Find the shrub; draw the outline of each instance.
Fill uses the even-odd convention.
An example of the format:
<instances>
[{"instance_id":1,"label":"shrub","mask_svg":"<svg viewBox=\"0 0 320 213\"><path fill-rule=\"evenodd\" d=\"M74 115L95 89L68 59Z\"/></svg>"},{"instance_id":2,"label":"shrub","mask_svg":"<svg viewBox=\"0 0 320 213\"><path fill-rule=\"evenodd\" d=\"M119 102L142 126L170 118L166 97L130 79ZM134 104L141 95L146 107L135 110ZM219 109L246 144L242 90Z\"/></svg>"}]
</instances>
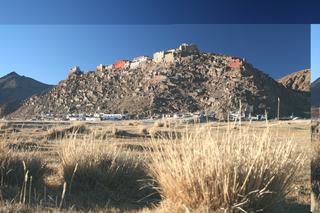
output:
<instances>
[{"instance_id":1,"label":"shrub","mask_svg":"<svg viewBox=\"0 0 320 213\"><path fill-rule=\"evenodd\" d=\"M131 199L137 201L144 198L154 192L147 188L141 189L144 185L141 180L148 178L144 169L143 157L138 155L134 155L131 150L125 150L120 147L102 140L98 140L95 136L90 135L80 139L76 139L76 137L67 139L61 142L61 150L59 154L62 161L62 165L65 181L67 182L68 188L67 194L73 193L69 198L77 199L76 197L82 196L83 204L88 203L85 205L97 205L101 204L105 205L106 200L113 199L115 196L123 202L127 202L121 199ZM90 199L95 199L90 201Z\"/></svg>"},{"instance_id":2,"label":"shrub","mask_svg":"<svg viewBox=\"0 0 320 213\"><path fill-rule=\"evenodd\" d=\"M54 139L62 138L66 136L68 134L86 134L90 133L90 132L89 128L88 130L85 124L75 124L68 127L60 127L56 128L56 127L49 129L47 135L47 139L51 140Z\"/></svg>"},{"instance_id":3,"label":"shrub","mask_svg":"<svg viewBox=\"0 0 320 213\"><path fill-rule=\"evenodd\" d=\"M24 152L16 153L8 151L2 150L0 153L0 195L1 191L5 199L17 199L24 189L24 196L31 192L26 191L36 187L41 186L44 174L46 170L46 166L45 165L37 154L28 152ZM24 186L28 183L28 187Z\"/></svg>"},{"instance_id":4,"label":"shrub","mask_svg":"<svg viewBox=\"0 0 320 213\"><path fill-rule=\"evenodd\" d=\"M163 127L166 125L162 122L158 121L157 120L154 124L155 127Z\"/></svg>"},{"instance_id":5,"label":"shrub","mask_svg":"<svg viewBox=\"0 0 320 213\"><path fill-rule=\"evenodd\" d=\"M148 135L149 133L148 129L144 127L143 126L140 130L140 134L144 135Z\"/></svg>"},{"instance_id":6,"label":"shrub","mask_svg":"<svg viewBox=\"0 0 320 213\"><path fill-rule=\"evenodd\" d=\"M1 122L0 125L0 130L4 130L8 128L9 126L7 122Z\"/></svg>"},{"instance_id":7,"label":"shrub","mask_svg":"<svg viewBox=\"0 0 320 213\"><path fill-rule=\"evenodd\" d=\"M275 141L267 130L262 133L254 133L249 131L249 128L241 128L237 131L230 128L224 132L212 134L209 129L200 128L192 132L190 131L182 135L182 140L178 139L161 140L153 138L151 142L153 151L150 155L151 162L146 165L149 169L150 174L154 179L158 185L157 189L164 199L166 203L173 203L175 208L179 206L187 210L198 212L211 212L219 210L226 212L238 212L242 211L251 212L264 211L276 203L282 200L291 189L298 170L302 164L301 154L293 154L294 146L290 141L282 142Z\"/></svg>"}]
</instances>

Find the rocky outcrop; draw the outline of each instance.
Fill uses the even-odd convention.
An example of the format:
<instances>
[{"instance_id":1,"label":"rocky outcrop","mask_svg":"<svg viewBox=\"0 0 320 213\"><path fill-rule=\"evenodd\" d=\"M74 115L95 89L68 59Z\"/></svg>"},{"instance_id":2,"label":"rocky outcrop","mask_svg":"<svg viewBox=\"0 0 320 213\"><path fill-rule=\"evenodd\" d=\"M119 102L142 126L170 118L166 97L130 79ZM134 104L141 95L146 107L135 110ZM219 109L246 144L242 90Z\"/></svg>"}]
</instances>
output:
<instances>
[{"instance_id":1,"label":"rocky outcrop","mask_svg":"<svg viewBox=\"0 0 320 213\"><path fill-rule=\"evenodd\" d=\"M17 111L10 115L10 118L28 118L48 113L62 117L68 113L94 113L98 112L109 113L125 113L139 118L171 113L182 112L210 111L215 113L218 118L225 119L230 112L237 112L240 108L247 113L258 114L268 112L270 116L276 116L278 97L281 99L280 112L284 117L293 113L300 116L309 116L310 107L308 95L295 92L291 88L287 88L242 59L218 54L195 52L188 54L172 53L170 60L159 61L150 60L144 61L133 70L129 66L123 69L111 68L107 70L83 73L78 70L69 74L68 78L45 94L31 97Z\"/></svg>"},{"instance_id":2,"label":"rocky outcrop","mask_svg":"<svg viewBox=\"0 0 320 213\"><path fill-rule=\"evenodd\" d=\"M278 82L285 86L287 88L300 92L309 92L310 90L310 80L311 76L310 69L306 69L304 70L298 71L285 76L278 80Z\"/></svg>"},{"instance_id":3,"label":"rocky outcrop","mask_svg":"<svg viewBox=\"0 0 320 213\"><path fill-rule=\"evenodd\" d=\"M21 76L14 72L12 72L0 78L0 117L4 116L16 110L22 103L26 99L36 94L40 94L53 86L47 85L27 77Z\"/></svg>"}]
</instances>

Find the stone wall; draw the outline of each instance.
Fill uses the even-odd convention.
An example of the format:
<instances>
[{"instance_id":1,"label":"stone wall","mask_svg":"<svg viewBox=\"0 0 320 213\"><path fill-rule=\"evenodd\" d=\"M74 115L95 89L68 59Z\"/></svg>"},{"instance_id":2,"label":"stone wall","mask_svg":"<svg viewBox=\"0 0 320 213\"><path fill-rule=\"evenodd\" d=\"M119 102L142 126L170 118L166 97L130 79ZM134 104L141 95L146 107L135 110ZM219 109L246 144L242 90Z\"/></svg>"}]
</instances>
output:
<instances>
[{"instance_id":1,"label":"stone wall","mask_svg":"<svg viewBox=\"0 0 320 213\"><path fill-rule=\"evenodd\" d=\"M141 57L134 58L130 65L130 69L137 69L140 65L141 63L147 61L149 58L146 56L139 56Z\"/></svg>"},{"instance_id":2,"label":"stone wall","mask_svg":"<svg viewBox=\"0 0 320 213\"><path fill-rule=\"evenodd\" d=\"M180 50L182 56L186 56L192 54L198 53L199 52L198 47L194 44L181 44L178 49L179 49L179 52Z\"/></svg>"},{"instance_id":3,"label":"stone wall","mask_svg":"<svg viewBox=\"0 0 320 213\"><path fill-rule=\"evenodd\" d=\"M159 51L161 52L157 52L153 54L153 61L157 63L162 62L164 58L164 51Z\"/></svg>"},{"instance_id":4,"label":"stone wall","mask_svg":"<svg viewBox=\"0 0 320 213\"><path fill-rule=\"evenodd\" d=\"M164 62L168 64L174 63L175 59L175 55L174 52L167 52L169 53L165 53L164 58Z\"/></svg>"}]
</instances>

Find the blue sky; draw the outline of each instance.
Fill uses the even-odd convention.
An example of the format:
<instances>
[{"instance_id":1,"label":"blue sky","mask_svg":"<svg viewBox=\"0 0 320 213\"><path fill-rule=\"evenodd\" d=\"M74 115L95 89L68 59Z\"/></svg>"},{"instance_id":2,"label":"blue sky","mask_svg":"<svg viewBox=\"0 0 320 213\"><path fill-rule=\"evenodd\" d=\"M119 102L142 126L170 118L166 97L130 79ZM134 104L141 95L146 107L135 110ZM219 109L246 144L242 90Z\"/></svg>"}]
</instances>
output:
<instances>
[{"instance_id":1,"label":"blue sky","mask_svg":"<svg viewBox=\"0 0 320 213\"><path fill-rule=\"evenodd\" d=\"M177 23L181 24L202 23L212 24L215 23L223 24L228 23L264 23L319 23L320 19L319 11L319 0L233 0L162 0L160 1L148 0L47 0L0 0L0 24L166 24Z\"/></svg>"},{"instance_id":2,"label":"blue sky","mask_svg":"<svg viewBox=\"0 0 320 213\"><path fill-rule=\"evenodd\" d=\"M202 51L228 54L245 58L256 67L276 78L280 77L292 72L310 67L310 25L72 25L0 25L0 75L4 75L12 71L31 77L46 83L56 84L61 80L65 79L70 68L76 64L84 71L93 70L99 63L109 64L120 58L130 59L142 55L151 55L156 51L177 47L180 43L196 43Z\"/></svg>"},{"instance_id":3,"label":"blue sky","mask_svg":"<svg viewBox=\"0 0 320 213\"><path fill-rule=\"evenodd\" d=\"M311 81L313 81L320 77L320 25L318 24L316 25L311 25L311 70L312 68L311 77Z\"/></svg>"}]
</instances>

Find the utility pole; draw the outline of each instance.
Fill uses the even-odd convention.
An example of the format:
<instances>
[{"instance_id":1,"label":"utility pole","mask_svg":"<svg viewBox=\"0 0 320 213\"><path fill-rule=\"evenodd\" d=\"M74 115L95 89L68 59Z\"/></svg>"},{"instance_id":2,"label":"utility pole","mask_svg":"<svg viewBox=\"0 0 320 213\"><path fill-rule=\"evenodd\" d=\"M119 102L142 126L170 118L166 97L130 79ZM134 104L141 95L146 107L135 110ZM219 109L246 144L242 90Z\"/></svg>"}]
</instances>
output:
<instances>
[{"instance_id":1,"label":"utility pole","mask_svg":"<svg viewBox=\"0 0 320 213\"><path fill-rule=\"evenodd\" d=\"M279 121L280 113L280 99L278 96L278 101L277 114L277 118Z\"/></svg>"}]
</instances>

